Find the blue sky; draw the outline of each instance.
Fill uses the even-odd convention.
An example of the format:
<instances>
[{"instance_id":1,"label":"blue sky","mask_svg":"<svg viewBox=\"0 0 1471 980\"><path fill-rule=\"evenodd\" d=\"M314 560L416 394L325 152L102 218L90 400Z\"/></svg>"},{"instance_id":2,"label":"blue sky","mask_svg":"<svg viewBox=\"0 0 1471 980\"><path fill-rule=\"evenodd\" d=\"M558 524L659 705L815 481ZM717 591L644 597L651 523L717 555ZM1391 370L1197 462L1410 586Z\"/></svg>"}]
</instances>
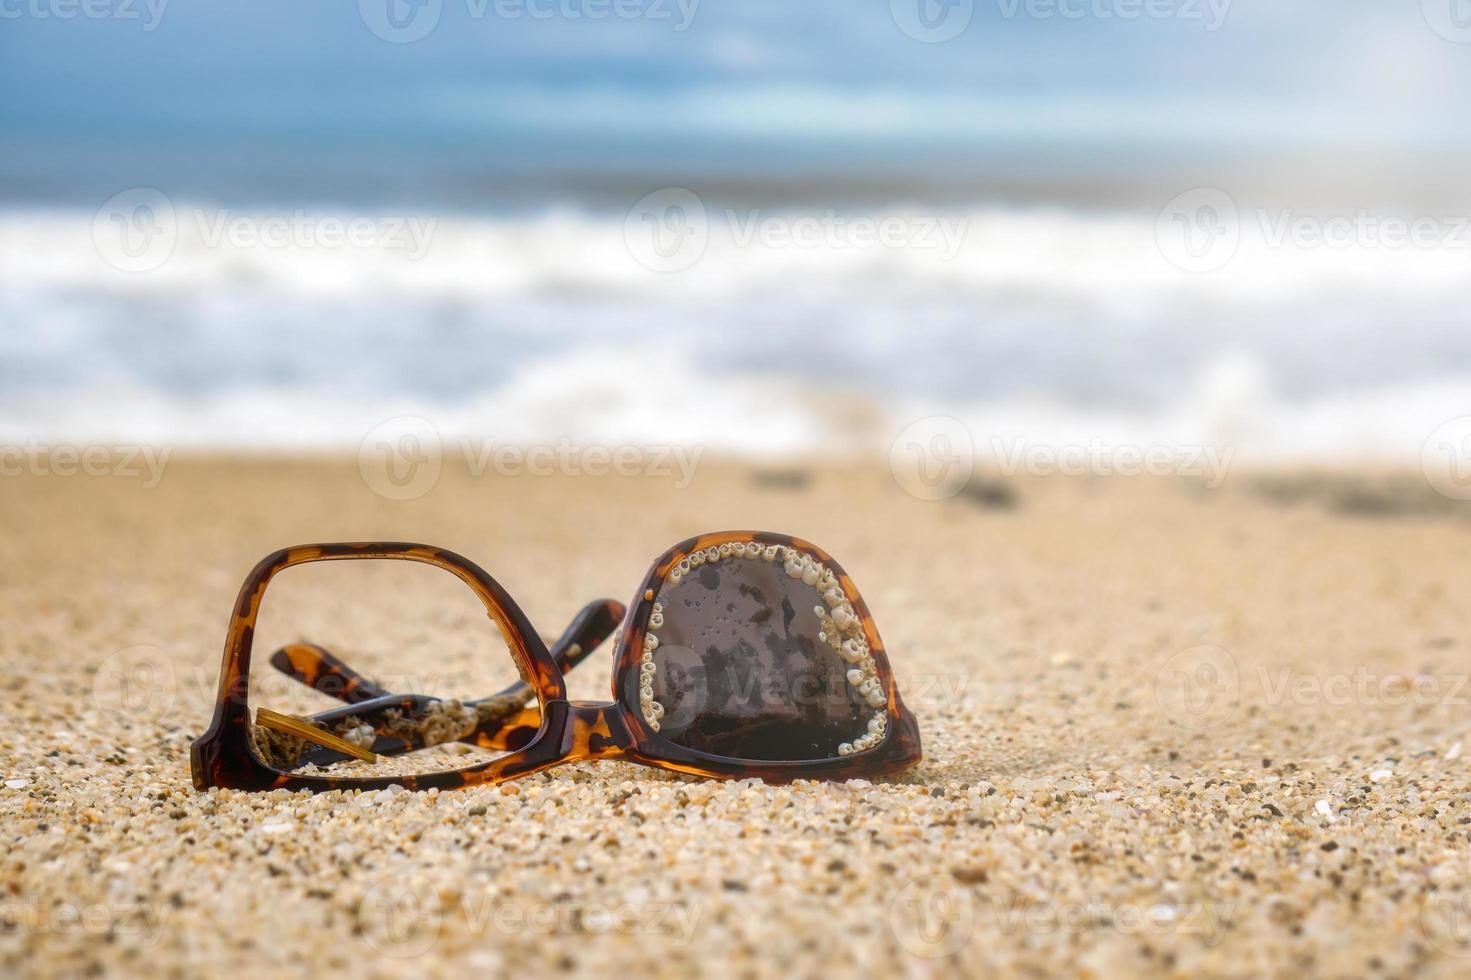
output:
<instances>
[{"instance_id":1,"label":"blue sky","mask_svg":"<svg viewBox=\"0 0 1471 980\"><path fill-rule=\"evenodd\" d=\"M439 159L465 153L486 170L685 168L817 172L845 167L966 172L984 163L1021 168L1040 157L1055 167L1070 148L1115 149L1125 166L1135 155L1347 149L1461 152L1468 134L1459 94L1471 90L1471 47L1436 36L1417 3L1340 0L1331 4L1276 0L1159 0L1172 17L1125 19L1130 0L977 0L964 30L946 43L922 44L902 32L888 0L702 0L682 31L680 0L625 0L668 16L635 18L531 17L516 3L576 4L583 0L441 0L433 31L414 43L390 43L372 34L357 2L311 4L282 0L204 4L166 3L153 31L148 0L93 0L126 6L136 19L35 16L67 0L3 0L0 39L0 143L18 180L42 183L40 173L138 167L140 157L169 156L209 172L252 157L297 163L432 151ZM997 163L996 154L1017 153L1023 162Z\"/></svg>"}]
</instances>

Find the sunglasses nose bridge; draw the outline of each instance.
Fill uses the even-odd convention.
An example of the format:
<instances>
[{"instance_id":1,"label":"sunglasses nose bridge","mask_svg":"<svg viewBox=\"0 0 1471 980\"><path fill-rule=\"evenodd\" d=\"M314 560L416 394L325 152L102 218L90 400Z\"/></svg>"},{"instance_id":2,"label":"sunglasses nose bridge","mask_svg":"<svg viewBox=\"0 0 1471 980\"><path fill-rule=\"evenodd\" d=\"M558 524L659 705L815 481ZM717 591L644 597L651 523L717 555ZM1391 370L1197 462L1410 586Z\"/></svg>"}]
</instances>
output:
<instances>
[{"instance_id":1,"label":"sunglasses nose bridge","mask_svg":"<svg viewBox=\"0 0 1471 980\"><path fill-rule=\"evenodd\" d=\"M634 739L624 719L621 707L613 701L552 701L545 706L549 725L560 725L562 733L558 748L560 759L564 761L616 758L624 756L634 743Z\"/></svg>"}]
</instances>

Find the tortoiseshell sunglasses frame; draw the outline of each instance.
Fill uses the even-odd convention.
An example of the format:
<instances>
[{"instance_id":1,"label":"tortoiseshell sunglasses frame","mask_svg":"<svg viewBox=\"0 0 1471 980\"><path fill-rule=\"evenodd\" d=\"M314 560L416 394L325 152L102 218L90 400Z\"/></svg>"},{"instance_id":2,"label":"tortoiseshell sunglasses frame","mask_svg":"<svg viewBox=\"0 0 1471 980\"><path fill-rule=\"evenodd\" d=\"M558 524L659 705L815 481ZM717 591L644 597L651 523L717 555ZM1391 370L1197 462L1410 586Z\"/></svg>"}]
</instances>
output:
<instances>
[{"instance_id":1,"label":"tortoiseshell sunglasses frame","mask_svg":"<svg viewBox=\"0 0 1471 980\"><path fill-rule=\"evenodd\" d=\"M615 650L611 702L569 701L563 670L509 593L477 565L450 551L419 544L391 542L315 544L284 549L267 556L250 572L238 596L226 641L216 708L210 728L190 746L194 786L257 790L372 790L398 785L410 790L445 789L503 782L576 761L614 758L672 771L714 778L761 778L772 783L800 779L846 779L896 771L917 764L922 756L917 721L902 701L873 617L851 579L831 556L810 543L783 534L729 530L692 537L670 548L652 565L624 615ZM502 757L456 770L422 774L355 777L298 774L271 768L251 748L249 676L256 619L268 584L283 569L312 562L365 559L409 560L433 565L456 575L474 591L503 634L522 674L539 699L540 724L528 741ZM629 674L638 672L649 615L667 574L684 558L703 549L736 542L784 546L812 556L835 573L861 624L886 695L887 736L870 750L821 760L753 761L722 757L691 750L651 730L640 713L619 698Z\"/></svg>"}]
</instances>

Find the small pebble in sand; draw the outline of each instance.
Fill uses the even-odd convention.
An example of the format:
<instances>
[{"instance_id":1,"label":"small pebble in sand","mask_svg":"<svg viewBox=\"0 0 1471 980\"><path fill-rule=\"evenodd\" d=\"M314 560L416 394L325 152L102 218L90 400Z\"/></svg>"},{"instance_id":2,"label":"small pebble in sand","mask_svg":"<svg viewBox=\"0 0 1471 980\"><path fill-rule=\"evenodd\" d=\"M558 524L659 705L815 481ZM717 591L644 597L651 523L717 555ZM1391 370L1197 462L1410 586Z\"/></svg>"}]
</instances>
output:
<instances>
[{"instance_id":1,"label":"small pebble in sand","mask_svg":"<svg viewBox=\"0 0 1471 980\"><path fill-rule=\"evenodd\" d=\"M21 778L14 778L5 780L4 784L7 788L14 789L23 789L29 785L29 780Z\"/></svg>"},{"instance_id":2,"label":"small pebble in sand","mask_svg":"<svg viewBox=\"0 0 1471 980\"><path fill-rule=\"evenodd\" d=\"M1447 751L1444 757L1446 761L1452 761L1460 757L1463 747L1463 743L1458 741Z\"/></svg>"},{"instance_id":3,"label":"small pebble in sand","mask_svg":"<svg viewBox=\"0 0 1471 980\"><path fill-rule=\"evenodd\" d=\"M1371 781L1375 783L1385 781L1393 776L1392 770L1386 769L1380 769L1373 771L1370 775Z\"/></svg>"},{"instance_id":4,"label":"small pebble in sand","mask_svg":"<svg viewBox=\"0 0 1471 980\"><path fill-rule=\"evenodd\" d=\"M1335 818L1332 807L1328 800L1318 800L1315 805L1315 810L1320 814L1331 821Z\"/></svg>"}]
</instances>

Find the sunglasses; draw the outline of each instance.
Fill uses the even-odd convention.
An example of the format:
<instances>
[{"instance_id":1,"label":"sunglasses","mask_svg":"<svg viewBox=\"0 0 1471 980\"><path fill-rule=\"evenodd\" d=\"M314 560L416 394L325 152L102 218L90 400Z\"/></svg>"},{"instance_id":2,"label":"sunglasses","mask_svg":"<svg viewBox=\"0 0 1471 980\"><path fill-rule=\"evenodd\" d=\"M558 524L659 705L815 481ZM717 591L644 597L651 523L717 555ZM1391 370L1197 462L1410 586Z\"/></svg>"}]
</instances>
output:
<instances>
[{"instance_id":1,"label":"sunglasses","mask_svg":"<svg viewBox=\"0 0 1471 980\"><path fill-rule=\"evenodd\" d=\"M877 628L853 581L828 554L806 542L780 534L735 531L701 535L673 546L654 562L630 605L606 599L587 605L549 648L505 589L474 563L443 549L407 543L319 544L280 550L259 562L241 588L228 633L213 722L190 749L194 785L250 790L447 789L506 781L574 761L609 759L715 778L842 779L890 772L914 765L922 759L917 723L900 698ZM340 700L341 706L309 713L280 712L256 703L252 718L251 659L260 612L274 578L286 569L318 562L419 562L455 576L473 592L500 632L520 679L487 696L467 700L386 690L318 642L286 642L270 656L270 666L318 700ZM616 630L611 702L569 701L565 676ZM429 760L414 768L403 763L420 752ZM495 757L460 765L469 752ZM434 621L415 626L434 633Z\"/></svg>"}]
</instances>

